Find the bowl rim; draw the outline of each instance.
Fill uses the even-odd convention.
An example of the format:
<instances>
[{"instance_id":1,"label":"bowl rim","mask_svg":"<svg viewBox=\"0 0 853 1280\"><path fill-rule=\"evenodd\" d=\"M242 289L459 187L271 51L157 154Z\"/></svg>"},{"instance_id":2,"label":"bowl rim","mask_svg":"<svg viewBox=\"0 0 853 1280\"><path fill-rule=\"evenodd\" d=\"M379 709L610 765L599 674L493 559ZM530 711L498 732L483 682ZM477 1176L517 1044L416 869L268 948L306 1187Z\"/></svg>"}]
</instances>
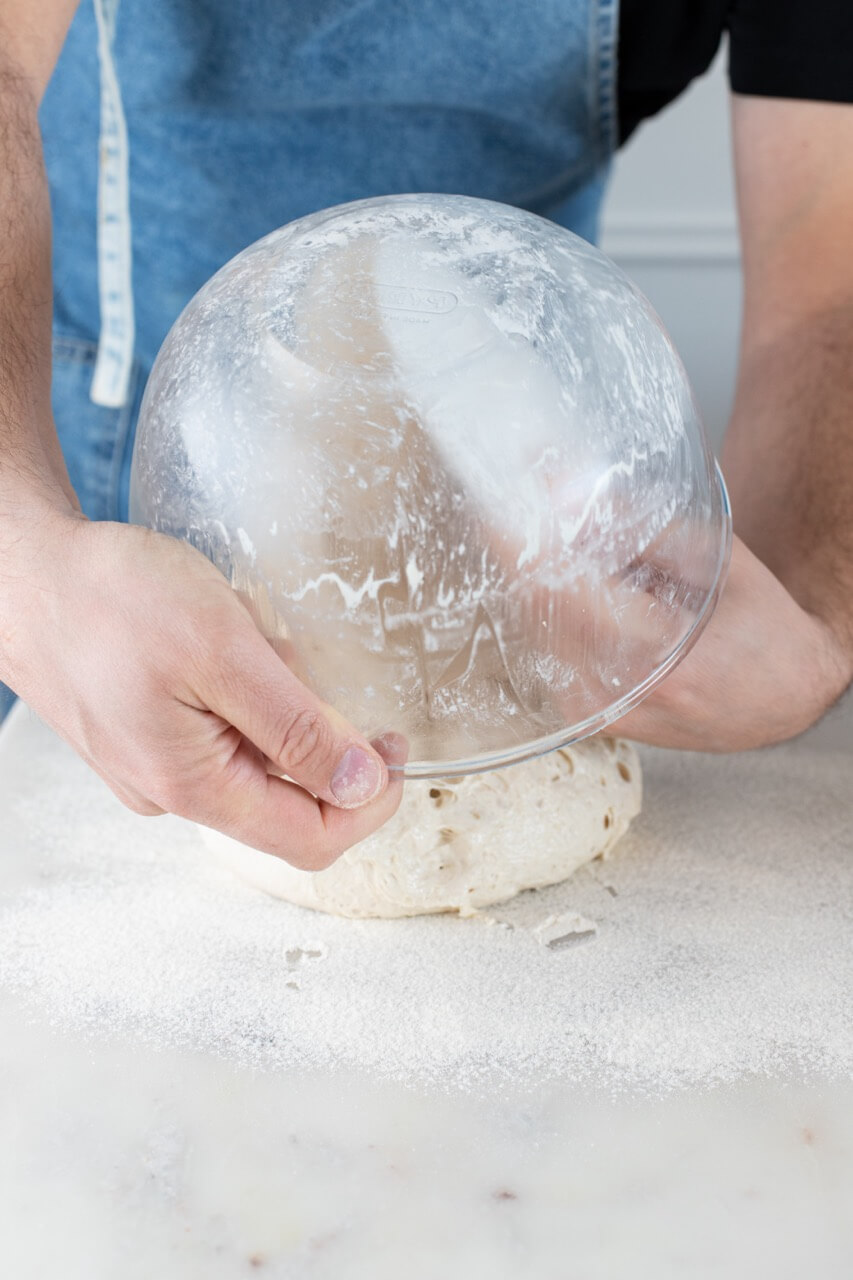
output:
<instances>
[{"instance_id":1,"label":"bowl rim","mask_svg":"<svg viewBox=\"0 0 853 1280\"><path fill-rule=\"evenodd\" d=\"M733 533L730 499L719 462L715 457L714 467L721 504L721 537L714 580L690 627L669 655L642 681L616 702L582 721L541 738L507 748L477 754L468 758L445 761L416 760L401 766L389 766L389 772L406 780L455 779L524 762L581 741L603 731L609 725L620 719L647 697L684 658L696 642L713 614L726 581L732 551Z\"/></svg>"}]
</instances>

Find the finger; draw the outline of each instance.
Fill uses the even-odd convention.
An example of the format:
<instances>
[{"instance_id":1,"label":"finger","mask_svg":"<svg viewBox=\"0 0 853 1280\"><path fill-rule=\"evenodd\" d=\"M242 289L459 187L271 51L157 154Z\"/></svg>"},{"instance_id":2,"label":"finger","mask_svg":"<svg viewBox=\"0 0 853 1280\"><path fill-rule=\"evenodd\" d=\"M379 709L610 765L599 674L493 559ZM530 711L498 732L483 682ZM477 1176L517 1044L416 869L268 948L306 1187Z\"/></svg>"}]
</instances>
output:
<instances>
[{"instance_id":1,"label":"finger","mask_svg":"<svg viewBox=\"0 0 853 1280\"><path fill-rule=\"evenodd\" d=\"M294 783L268 773L252 748L244 746L242 757L224 780L220 777L202 793L197 793L194 803L183 815L218 830L247 845L283 859L304 870L319 870L328 866L347 849L369 836L391 817L399 805L403 784L400 769L405 760L405 742L396 735L387 735L377 743L381 754L394 771L394 778L381 796L359 810L344 810L316 798Z\"/></svg>"},{"instance_id":2,"label":"finger","mask_svg":"<svg viewBox=\"0 0 853 1280\"><path fill-rule=\"evenodd\" d=\"M305 687L279 658L273 649L253 627L242 627L230 647L220 653L214 668L206 673L199 693L205 705L246 737L272 762L276 769L328 803L344 809L355 809L376 799L387 787L388 773L381 755L330 707Z\"/></svg>"},{"instance_id":3,"label":"finger","mask_svg":"<svg viewBox=\"0 0 853 1280\"><path fill-rule=\"evenodd\" d=\"M409 751L409 743L403 735L392 731L388 731L373 739L371 744L384 759L389 775L389 780L401 780L403 775L403 769L408 759Z\"/></svg>"}]
</instances>

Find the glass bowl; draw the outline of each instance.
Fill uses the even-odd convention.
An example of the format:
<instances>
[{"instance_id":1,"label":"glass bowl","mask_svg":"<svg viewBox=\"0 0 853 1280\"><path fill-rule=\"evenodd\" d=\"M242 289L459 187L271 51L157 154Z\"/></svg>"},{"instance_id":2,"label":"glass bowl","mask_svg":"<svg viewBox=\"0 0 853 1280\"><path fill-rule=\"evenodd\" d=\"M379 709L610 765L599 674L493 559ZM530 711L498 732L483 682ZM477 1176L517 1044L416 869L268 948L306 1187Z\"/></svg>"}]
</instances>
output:
<instances>
[{"instance_id":1,"label":"glass bowl","mask_svg":"<svg viewBox=\"0 0 853 1280\"><path fill-rule=\"evenodd\" d=\"M591 244L538 216L496 203L449 195L405 195L354 202L300 219L247 248L219 271L183 310L156 359L141 409L131 480L131 520L190 542L215 563L249 607L257 624L302 679L369 737L394 729L410 740L409 776L452 776L518 761L603 730L648 694L685 654L709 618L724 578L732 541L728 501L683 366L652 306L619 268Z\"/></svg>"}]
</instances>

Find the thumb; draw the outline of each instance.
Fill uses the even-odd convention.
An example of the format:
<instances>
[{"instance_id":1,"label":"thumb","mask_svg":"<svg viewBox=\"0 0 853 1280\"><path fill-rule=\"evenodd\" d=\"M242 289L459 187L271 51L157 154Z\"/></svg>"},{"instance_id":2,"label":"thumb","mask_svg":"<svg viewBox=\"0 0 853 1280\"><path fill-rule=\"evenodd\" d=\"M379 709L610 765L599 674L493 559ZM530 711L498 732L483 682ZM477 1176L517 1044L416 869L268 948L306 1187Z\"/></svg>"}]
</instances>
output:
<instances>
[{"instance_id":1,"label":"thumb","mask_svg":"<svg viewBox=\"0 0 853 1280\"><path fill-rule=\"evenodd\" d=\"M338 808L357 809L377 798L388 786L388 772L382 756L353 727L298 680L256 628L247 622L216 655L209 677L197 691L204 706L235 727L269 759L275 768L320 798Z\"/></svg>"}]
</instances>

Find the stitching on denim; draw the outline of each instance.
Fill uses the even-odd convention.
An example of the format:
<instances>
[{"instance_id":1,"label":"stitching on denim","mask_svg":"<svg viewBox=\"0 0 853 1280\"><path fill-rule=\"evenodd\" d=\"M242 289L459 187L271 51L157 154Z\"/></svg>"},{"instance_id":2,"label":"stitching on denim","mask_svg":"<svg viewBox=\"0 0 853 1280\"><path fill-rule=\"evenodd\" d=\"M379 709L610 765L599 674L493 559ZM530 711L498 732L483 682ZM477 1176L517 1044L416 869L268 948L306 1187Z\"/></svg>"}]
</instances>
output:
<instances>
[{"instance_id":1,"label":"stitching on denim","mask_svg":"<svg viewBox=\"0 0 853 1280\"><path fill-rule=\"evenodd\" d=\"M134 360L131 367L125 403L119 408L114 437L114 444L110 482L109 504L110 518L119 521L121 517L121 485L123 468L131 422L136 402L136 394L140 371L139 361Z\"/></svg>"},{"instance_id":2,"label":"stitching on denim","mask_svg":"<svg viewBox=\"0 0 853 1280\"><path fill-rule=\"evenodd\" d=\"M105 414L110 416L105 421L100 437L108 439L112 447L108 465L95 467L96 491L91 495L100 503L107 519L121 519L121 480L129 435L135 410L140 373L140 364L136 359L132 365L127 401L119 408L111 408L90 403L86 407L87 411L100 417ZM94 365L98 345L91 339L55 334L52 339L53 360L68 367L85 367Z\"/></svg>"},{"instance_id":3,"label":"stitching on denim","mask_svg":"<svg viewBox=\"0 0 853 1280\"><path fill-rule=\"evenodd\" d=\"M618 116L616 90L617 74L618 26L620 0L589 0L589 45L587 99L587 120L588 154L563 170L538 188L514 195L506 202L527 208L570 195L585 183L592 181L611 160L618 142Z\"/></svg>"},{"instance_id":4,"label":"stitching on denim","mask_svg":"<svg viewBox=\"0 0 853 1280\"><path fill-rule=\"evenodd\" d=\"M592 49L594 60L594 74L591 87L594 94L591 116L593 146L598 160L598 167L605 165L610 161L618 142L618 108L616 94L618 46L618 28L620 0L593 0L593 14Z\"/></svg>"},{"instance_id":5,"label":"stitching on denim","mask_svg":"<svg viewBox=\"0 0 853 1280\"><path fill-rule=\"evenodd\" d=\"M97 347L92 340L63 335L54 335L52 339L52 353L53 359L71 363L94 363Z\"/></svg>"}]
</instances>

